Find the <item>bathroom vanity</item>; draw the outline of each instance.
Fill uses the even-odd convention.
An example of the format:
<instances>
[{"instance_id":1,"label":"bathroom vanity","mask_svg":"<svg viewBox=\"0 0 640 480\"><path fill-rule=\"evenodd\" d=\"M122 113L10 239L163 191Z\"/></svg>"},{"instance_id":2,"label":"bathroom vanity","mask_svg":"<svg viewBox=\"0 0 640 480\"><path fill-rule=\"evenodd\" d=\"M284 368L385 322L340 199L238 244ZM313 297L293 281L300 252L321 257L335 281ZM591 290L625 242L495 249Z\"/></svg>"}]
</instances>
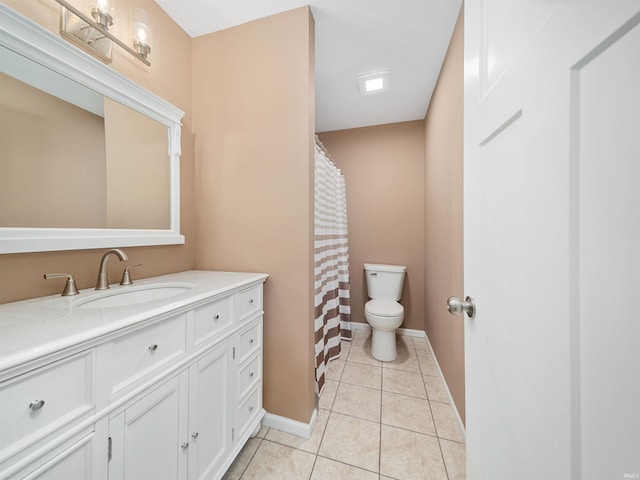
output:
<instances>
[{"instance_id":1,"label":"bathroom vanity","mask_svg":"<svg viewBox=\"0 0 640 480\"><path fill-rule=\"evenodd\" d=\"M265 412L262 406L262 357L263 283L268 275L246 273L189 271L136 281L132 286L113 285L105 291L84 290L74 297L53 296L0 305L0 479L128 479L135 480L220 479L250 436L257 431Z\"/></svg>"}]
</instances>

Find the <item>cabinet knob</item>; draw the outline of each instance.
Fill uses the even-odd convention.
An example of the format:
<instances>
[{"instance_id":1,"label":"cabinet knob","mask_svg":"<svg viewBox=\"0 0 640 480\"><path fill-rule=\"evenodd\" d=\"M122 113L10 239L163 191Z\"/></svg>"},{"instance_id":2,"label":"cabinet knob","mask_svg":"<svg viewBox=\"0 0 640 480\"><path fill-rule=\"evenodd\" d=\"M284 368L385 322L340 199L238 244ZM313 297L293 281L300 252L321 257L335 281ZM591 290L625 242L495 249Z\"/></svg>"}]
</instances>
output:
<instances>
[{"instance_id":1,"label":"cabinet knob","mask_svg":"<svg viewBox=\"0 0 640 480\"><path fill-rule=\"evenodd\" d=\"M252 304L254 303L254 299L252 297L250 300L249 298L249 303Z\"/></svg>"},{"instance_id":2,"label":"cabinet knob","mask_svg":"<svg viewBox=\"0 0 640 480\"><path fill-rule=\"evenodd\" d=\"M254 342L254 340L252 337L249 342L251 344L255 343Z\"/></svg>"},{"instance_id":3,"label":"cabinet knob","mask_svg":"<svg viewBox=\"0 0 640 480\"><path fill-rule=\"evenodd\" d=\"M43 400L34 400L29 404L29 408L33 411L37 411L41 409L45 404L45 401Z\"/></svg>"},{"instance_id":4,"label":"cabinet knob","mask_svg":"<svg viewBox=\"0 0 640 480\"><path fill-rule=\"evenodd\" d=\"M254 375L254 372L250 372L249 376L251 379Z\"/></svg>"},{"instance_id":5,"label":"cabinet knob","mask_svg":"<svg viewBox=\"0 0 640 480\"><path fill-rule=\"evenodd\" d=\"M248 410L250 411L248 412L252 412L254 408L254 406L250 406Z\"/></svg>"},{"instance_id":6,"label":"cabinet knob","mask_svg":"<svg viewBox=\"0 0 640 480\"><path fill-rule=\"evenodd\" d=\"M191 435L192 438L194 439L198 438L199 434L199 432L193 432Z\"/></svg>"},{"instance_id":7,"label":"cabinet knob","mask_svg":"<svg viewBox=\"0 0 640 480\"><path fill-rule=\"evenodd\" d=\"M151 351L152 352L157 350L158 349L158 345L157 344L153 344L148 347L149 351Z\"/></svg>"},{"instance_id":8,"label":"cabinet knob","mask_svg":"<svg viewBox=\"0 0 640 480\"><path fill-rule=\"evenodd\" d=\"M220 317L220 315L218 314L214 315L213 318L214 320L218 320Z\"/></svg>"},{"instance_id":9,"label":"cabinet knob","mask_svg":"<svg viewBox=\"0 0 640 480\"><path fill-rule=\"evenodd\" d=\"M188 448L189 444L188 442L184 442L181 444L181 448L184 450L186 450Z\"/></svg>"}]
</instances>

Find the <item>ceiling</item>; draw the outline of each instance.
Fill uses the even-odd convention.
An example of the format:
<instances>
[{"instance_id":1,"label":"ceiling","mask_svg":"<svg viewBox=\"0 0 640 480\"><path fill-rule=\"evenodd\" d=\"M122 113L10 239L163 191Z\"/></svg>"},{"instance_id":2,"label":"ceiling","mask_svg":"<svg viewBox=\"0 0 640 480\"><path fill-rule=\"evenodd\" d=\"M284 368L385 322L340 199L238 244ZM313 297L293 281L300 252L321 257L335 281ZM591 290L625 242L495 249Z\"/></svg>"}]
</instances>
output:
<instances>
[{"instance_id":1,"label":"ceiling","mask_svg":"<svg viewBox=\"0 0 640 480\"><path fill-rule=\"evenodd\" d=\"M316 43L316 131L320 132L423 119L446 52L461 5L461 0L155 0L192 38L309 4L315 20ZM358 74L386 68L390 69L390 91L375 95L360 96Z\"/></svg>"}]
</instances>

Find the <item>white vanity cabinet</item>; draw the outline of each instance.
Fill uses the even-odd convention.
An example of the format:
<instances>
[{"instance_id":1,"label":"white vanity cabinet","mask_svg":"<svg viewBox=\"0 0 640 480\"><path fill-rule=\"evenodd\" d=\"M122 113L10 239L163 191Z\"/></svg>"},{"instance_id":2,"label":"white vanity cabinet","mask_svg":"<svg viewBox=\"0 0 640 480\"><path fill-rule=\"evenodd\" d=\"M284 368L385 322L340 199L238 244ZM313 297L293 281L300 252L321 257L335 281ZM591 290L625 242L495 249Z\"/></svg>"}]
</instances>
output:
<instances>
[{"instance_id":1,"label":"white vanity cabinet","mask_svg":"<svg viewBox=\"0 0 640 480\"><path fill-rule=\"evenodd\" d=\"M202 357L185 371L171 378L150 392L127 405L109 418L109 435L111 447L111 458L109 462L109 480L132 479L147 479L160 480L217 478L213 475L219 471L231 452L232 422L230 417L232 402L232 391L231 376L233 369L231 340L227 340Z\"/></svg>"},{"instance_id":2,"label":"white vanity cabinet","mask_svg":"<svg viewBox=\"0 0 640 480\"><path fill-rule=\"evenodd\" d=\"M165 311L154 302L153 313L142 321L137 313L134 322L128 323L117 320L112 330L104 332L104 323L120 317L115 310L103 309L77 318L89 327L100 323L102 334L92 337L83 331L84 341L53 352L46 356L0 370L0 479L17 478L80 480L213 480L221 477L250 436L259 426L265 412L262 406L262 285L267 275L212 272L184 272L165 276L188 282L194 286L181 302L171 301ZM6 318L1 305L0 320ZM0 338L0 354L5 351ZM208 292L200 283L212 289Z\"/></svg>"}]
</instances>

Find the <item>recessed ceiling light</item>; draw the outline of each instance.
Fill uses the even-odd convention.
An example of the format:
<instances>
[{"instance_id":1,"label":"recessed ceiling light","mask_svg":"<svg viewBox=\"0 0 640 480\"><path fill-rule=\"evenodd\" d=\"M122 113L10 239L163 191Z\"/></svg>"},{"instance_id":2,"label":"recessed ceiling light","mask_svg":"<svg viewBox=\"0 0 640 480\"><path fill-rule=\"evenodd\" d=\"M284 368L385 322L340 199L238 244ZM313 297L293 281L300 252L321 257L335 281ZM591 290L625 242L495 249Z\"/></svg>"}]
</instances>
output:
<instances>
[{"instance_id":1,"label":"recessed ceiling light","mask_svg":"<svg viewBox=\"0 0 640 480\"><path fill-rule=\"evenodd\" d=\"M363 73L358 76L360 90L361 96L387 92L390 88L390 84L389 80L390 74L389 69L384 69L375 71Z\"/></svg>"},{"instance_id":2,"label":"recessed ceiling light","mask_svg":"<svg viewBox=\"0 0 640 480\"><path fill-rule=\"evenodd\" d=\"M377 78L373 78L365 81L365 89L367 93L371 93L371 92L383 89L384 85L384 80L381 76Z\"/></svg>"}]
</instances>

